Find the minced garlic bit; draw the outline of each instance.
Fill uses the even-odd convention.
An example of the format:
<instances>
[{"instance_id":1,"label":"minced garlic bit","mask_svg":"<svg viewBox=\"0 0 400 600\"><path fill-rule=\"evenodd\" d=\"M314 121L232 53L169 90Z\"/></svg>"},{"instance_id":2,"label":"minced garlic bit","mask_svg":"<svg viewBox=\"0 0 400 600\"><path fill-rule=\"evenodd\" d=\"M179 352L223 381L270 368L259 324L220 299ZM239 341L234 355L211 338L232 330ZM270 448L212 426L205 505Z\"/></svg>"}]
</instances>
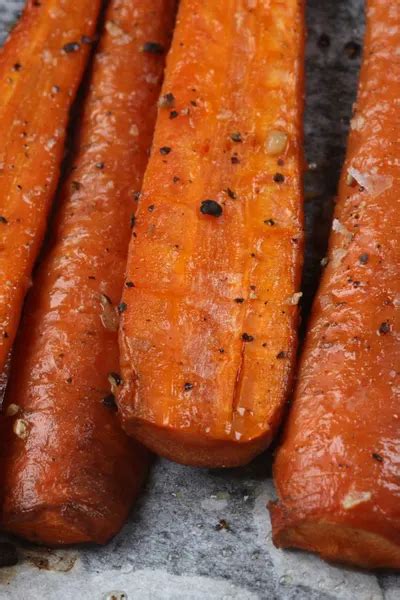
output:
<instances>
[{"instance_id":1,"label":"minced garlic bit","mask_svg":"<svg viewBox=\"0 0 400 600\"><path fill-rule=\"evenodd\" d=\"M25 420L21 419L17 419L14 423L13 428L14 433L20 438L25 440L28 436L29 432L28 424Z\"/></svg>"},{"instance_id":2,"label":"minced garlic bit","mask_svg":"<svg viewBox=\"0 0 400 600\"><path fill-rule=\"evenodd\" d=\"M360 504L367 502L371 500L372 496L371 492L367 491L361 492L354 491L348 493L341 502L342 506L345 510L349 510Z\"/></svg>"},{"instance_id":3,"label":"minced garlic bit","mask_svg":"<svg viewBox=\"0 0 400 600\"><path fill-rule=\"evenodd\" d=\"M20 408L17 404L13 403L12 403L7 407L5 412L6 416L14 416L19 412Z\"/></svg>"},{"instance_id":4,"label":"minced garlic bit","mask_svg":"<svg viewBox=\"0 0 400 600\"><path fill-rule=\"evenodd\" d=\"M288 142L288 136L285 132L277 130L271 130L268 134L266 139L265 146L266 151L268 155L274 156L282 154L285 150Z\"/></svg>"},{"instance_id":5,"label":"minced garlic bit","mask_svg":"<svg viewBox=\"0 0 400 600\"><path fill-rule=\"evenodd\" d=\"M292 305L297 305L303 295L302 291L297 293L295 293L290 297L288 298L286 303Z\"/></svg>"},{"instance_id":6,"label":"minced garlic bit","mask_svg":"<svg viewBox=\"0 0 400 600\"><path fill-rule=\"evenodd\" d=\"M118 314L110 299L104 294L100 294L100 300L103 310L100 318L103 325L107 330L117 332L119 324L119 319Z\"/></svg>"}]
</instances>

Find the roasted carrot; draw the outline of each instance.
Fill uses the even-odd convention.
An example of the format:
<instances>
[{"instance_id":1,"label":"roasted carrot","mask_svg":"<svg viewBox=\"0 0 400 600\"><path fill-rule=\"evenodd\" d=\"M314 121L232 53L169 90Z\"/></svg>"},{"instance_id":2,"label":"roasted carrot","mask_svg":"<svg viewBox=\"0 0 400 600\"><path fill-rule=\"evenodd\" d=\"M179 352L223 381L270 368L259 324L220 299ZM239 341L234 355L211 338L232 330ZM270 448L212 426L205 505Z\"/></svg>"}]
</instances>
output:
<instances>
[{"instance_id":1,"label":"roasted carrot","mask_svg":"<svg viewBox=\"0 0 400 600\"><path fill-rule=\"evenodd\" d=\"M30 283L31 272L43 238L48 214L58 181L61 161L63 157L65 133L69 112L87 60L101 2L100 0L75 0L66 4L60 0L29 0L19 23L0 52L0 310L0 371L2 371L17 330L23 300Z\"/></svg>"},{"instance_id":2,"label":"roasted carrot","mask_svg":"<svg viewBox=\"0 0 400 600\"><path fill-rule=\"evenodd\" d=\"M113 393L120 383L117 332L117 305L121 296L126 258L131 231L130 221L134 213L151 142L166 50L174 16L174 0L112 0L106 15L105 28L94 63L90 88L77 136L77 148L71 172L62 189L60 205L49 246L29 294L14 352L3 420L4 436L1 442L4 499L2 509L2 524L8 530L31 540L53 545L88 541L103 543L119 530L139 489L148 466L149 454L125 435L119 425Z\"/></svg>"},{"instance_id":3,"label":"roasted carrot","mask_svg":"<svg viewBox=\"0 0 400 600\"><path fill-rule=\"evenodd\" d=\"M400 6L388 0L368 0L367 5L368 24L356 112L352 120L347 159L344 166L330 244L329 261L315 303L303 354L293 407L275 466L275 477L279 501L270 507L275 545L283 547L298 547L316 552L327 559L350 563L364 567L383 567L400 568L400 428L399 409L400 387L400 215L400 179L398 169L400 145L400 126L398 116L400 96Z\"/></svg>"},{"instance_id":4,"label":"roasted carrot","mask_svg":"<svg viewBox=\"0 0 400 600\"><path fill-rule=\"evenodd\" d=\"M302 257L302 180L301 125L303 85L303 3L297 0L262 2L231 0L221 3L210 0L182 0L168 62L151 158L147 169L128 260L127 279L135 285L124 289L122 324L120 337L123 382L118 398L125 430L161 455L192 465L231 466L246 463L269 444L279 422L289 387L296 350L297 301Z\"/></svg>"}]
</instances>

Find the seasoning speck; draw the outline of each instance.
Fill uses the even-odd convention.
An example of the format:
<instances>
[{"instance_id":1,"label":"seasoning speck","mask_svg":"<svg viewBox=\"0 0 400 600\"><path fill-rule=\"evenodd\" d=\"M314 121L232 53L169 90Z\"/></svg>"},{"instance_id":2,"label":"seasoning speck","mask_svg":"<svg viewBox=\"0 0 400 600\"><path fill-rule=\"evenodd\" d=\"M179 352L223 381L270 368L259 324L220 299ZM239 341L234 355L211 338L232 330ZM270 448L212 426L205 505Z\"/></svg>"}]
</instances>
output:
<instances>
[{"instance_id":1,"label":"seasoning speck","mask_svg":"<svg viewBox=\"0 0 400 600\"><path fill-rule=\"evenodd\" d=\"M5 224L9 223L8 222L7 218L1 215L0 216L0 223Z\"/></svg>"},{"instance_id":2,"label":"seasoning speck","mask_svg":"<svg viewBox=\"0 0 400 600\"><path fill-rule=\"evenodd\" d=\"M276 356L277 359L284 359L288 357L288 353L284 351L280 351Z\"/></svg>"},{"instance_id":3,"label":"seasoning speck","mask_svg":"<svg viewBox=\"0 0 400 600\"><path fill-rule=\"evenodd\" d=\"M223 211L222 206L217 202L214 200L208 199L201 202L200 212L203 214L215 217L219 217L222 215Z\"/></svg>"},{"instance_id":4,"label":"seasoning speck","mask_svg":"<svg viewBox=\"0 0 400 600\"><path fill-rule=\"evenodd\" d=\"M97 162L99 163L95 163L97 164L95 165L97 169L102 170L103 170L105 166L104 162Z\"/></svg>"},{"instance_id":5,"label":"seasoning speck","mask_svg":"<svg viewBox=\"0 0 400 600\"><path fill-rule=\"evenodd\" d=\"M119 314L121 314L127 310L127 304L125 302L121 302L118 306L118 310Z\"/></svg>"},{"instance_id":6,"label":"seasoning speck","mask_svg":"<svg viewBox=\"0 0 400 600\"><path fill-rule=\"evenodd\" d=\"M225 519L220 519L215 528L218 531L225 530L229 531L230 529L230 527L228 523Z\"/></svg>"},{"instance_id":7,"label":"seasoning speck","mask_svg":"<svg viewBox=\"0 0 400 600\"><path fill-rule=\"evenodd\" d=\"M381 455L375 452L372 453L372 458L379 462L383 462L384 459L383 458Z\"/></svg>"},{"instance_id":8,"label":"seasoning speck","mask_svg":"<svg viewBox=\"0 0 400 600\"><path fill-rule=\"evenodd\" d=\"M172 150L171 147L165 146L164 146L160 148L160 154L163 155L168 155L171 151Z\"/></svg>"},{"instance_id":9,"label":"seasoning speck","mask_svg":"<svg viewBox=\"0 0 400 600\"><path fill-rule=\"evenodd\" d=\"M185 391L189 391L193 389L193 383L187 382L184 385L184 389Z\"/></svg>"},{"instance_id":10,"label":"seasoning speck","mask_svg":"<svg viewBox=\"0 0 400 600\"><path fill-rule=\"evenodd\" d=\"M266 219L265 221L264 219L264 224L271 226L274 226L275 225L275 221L272 219Z\"/></svg>"},{"instance_id":11,"label":"seasoning speck","mask_svg":"<svg viewBox=\"0 0 400 600\"><path fill-rule=\"evenodd\" d=\"M266 139L265 146L266 151L268 155L273 156L280 155L285 151L288 141L288 136L285 132L277 130L271 130L268 134Z\"/></svg>"},{"instance_id":12,"label":"seasoning speck","mask_svg":"<svg viewBox=\"0 0 400 600\"><path fill-rule=\"evenodd\" d=\"M73 53L77 52L80 48L80 44L77 42L70 42L66 44L62 48L65 53Z\"/></svg>"},{"instance_id":13,"label":"seasoning speck","mask_svg":"<svg viewBox=\"0 0 400 600\"><path fill-rule=\"evenodd\" d=\"M369 255L367 253L363 253L363 254L359 256L359 261L362 265L366 265L368 263L369 259Z\"/></svg>"},{"instance_id":14,"label":"seasoning speck","mask_svg":"<svg viewBox=\"0 0 400 600\"><path fill-rule=\"evenodd\" d=\"M125 285L127 288L131 288L135 287L134 283L131 281L127 281L126 283L125 281Z\"/></svg>"},{"instance_id":15,"label":"seasoning speck","mask_svg":"<svg viewBox=\"0 0 400 600\"><path fill-rule=\"evenodd\" d=\"M151 41L150 41L143 43L142 51L145 52L158 55L164 54L165 50L163 45L159 43Z\"/></svg>"},{"instance_id":16,"label":"seasoning speck","mask_svg":"<svg viewBox=\"0 0 400 600\"><path fill-rule=\"evenodd\" d=\"M171 110L169 117L171 120L177 118L179 115L178 111L174 110L172 112Z\"/></svg>"},{"instance_id":17,"label":"seasoning speck","mask_svg":"<svg viewBox=\"0 0 400 600\"><path fill-rule=\"evenodd\" d=\"M379 329L378 331L380 335L384 335L390 332L390 323L387 321L380 323Z\"/></svg>"},{"instance_id":18,"label":"seasoning speck","mask_svg":"<svg viewBox=\"0 0 400 600\"><path fill-rule=\"evenodd\" d=\"M284 182L285 180L285 178L283 174L281 173L276 173L273 177L274 182L280 184Z\"/></svg>"},{"instance_id":19,"label":"seasoning speck","mask_svg":"<svg viewBox=\"0 0 400 600\"><path fill-rule=\"evenodd\" d=\"M229 187L224 190L228 196L228 197L232 199L236 199L237 197L236 193L230 188Z\"/></svg>"},{"instance_id":20,"label":"seasoning speck","mask_svg":"<svg viewBox=\"0 0 400 600\"><path fill-rule=\"evenodd\" d=\"M245 342L252 342L254 339L255 338L251 335L247 333L243 333L242 336L242 340Z\"/></svg>"},{"instance_id":21,"label":"seasoning speck","mask_svg":"<svg viewBox=\"0 0 400 600\"><path fill-rule=\"evenodd\" d=\"M243 297L238 297L234 299L235 302L239 304L243 303L245 301Z\"/></svg>"},{"instance_id":22,"label":"seasoning speck","mask_svg":"<svg viewBox=\"0 0 400 600\"><path fill-rule=\"evenodd\" d=\"M230 137L232 141L237 143L241 143L243 140L242 136L240 132L233 132L230 136Z\"/></svg>"}]
</instances>

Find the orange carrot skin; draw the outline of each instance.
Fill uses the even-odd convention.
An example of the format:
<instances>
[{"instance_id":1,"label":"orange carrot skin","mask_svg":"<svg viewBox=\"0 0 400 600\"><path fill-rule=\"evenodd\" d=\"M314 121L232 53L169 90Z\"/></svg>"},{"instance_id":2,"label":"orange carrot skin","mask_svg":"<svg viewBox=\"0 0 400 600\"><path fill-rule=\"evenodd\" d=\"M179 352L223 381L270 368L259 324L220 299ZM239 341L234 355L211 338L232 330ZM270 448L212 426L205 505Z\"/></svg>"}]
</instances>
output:
<instances>
[{"instance_id":1,"label":"orange carrot skin","mask_svg":"<svg viewBox=\"0 0 400 600\"><path fill-rule=\"evenodd\" d=\"M400 421L399 404L400 382L400 219L399 215L400 179L398 171L400 129L398 116L400 92L400 6L388 0L369 0L367 7L368 24L358 100L349 141L348 154L341 180L327 267L315 303L301 363L299 381L282 446L279 450L275 466L275 477L279 501L270 507L275 545L283 547L294 546L317 552L327 559L351 563L359 566L400 568Z\"/></svg>"},{"instance_id":2,"label":"orange carrot skin","mask_svg":"<svg viewBox=\"0 0 400 600\"><path fill-rule=\"evenodd\" d=\"M174 0L112 0L105 18L105 30L95 57L90 87L77 137L77 148L71 173L62 190L59 209L49 246L29 294L14 353L3 421L4 435L2 447L5 495L2 510L2 524L5 529L33 541L54 545L87 542L104 543L120 529L139 490L149 464L149 454L122 432L110 392L109 375L115 388L118 384L119 361L116 307L120 300L128 245L131 234L131 216L135 211L153 132L165 54L144 51L146 42L153 41L167 48L174 17Z\"/></svg>"},{"instance_id":3,"label":"orange carrot skin","mask_svg":"<svg viewBox=\"0 0 400 600\"><path fill-rule=\"evenodd\" d=\"M125 430L158 453L182 463L206 466L231 466L244 464L268 445L279 422L290 383L296 348L297 299L302 259L301 121L303 86L303 3L296 0L263 2L183 0L180 4L178 19L167 68L151 158L147 169L127 266L127 278L136 286L124 289L124 309L120 338L123 382L118 398ZM201 213L201 202L212 199L222 210L220 217ZM278 140L278 150L266 146ZM173 107L167 100L172 93Z\"/></svg>"},{"instance_id":4,"label":"orange carrot skin","mask_svg":"<svg viewBox=\"0 0 400 600\"><path fill-rule=\"evenodd\" d=\"M63 157L65 133L69 112L87 60L101 2L97 0L72 0L66 8L61 0L44 0L37 2L30 0L27 4L21 20L11 34L0 54L0 279L0 371L2 370L15 336L24 297L30 283L31 272L43 238L48 214L58 181L61 161Z\"/></svg>"}]
</instances>

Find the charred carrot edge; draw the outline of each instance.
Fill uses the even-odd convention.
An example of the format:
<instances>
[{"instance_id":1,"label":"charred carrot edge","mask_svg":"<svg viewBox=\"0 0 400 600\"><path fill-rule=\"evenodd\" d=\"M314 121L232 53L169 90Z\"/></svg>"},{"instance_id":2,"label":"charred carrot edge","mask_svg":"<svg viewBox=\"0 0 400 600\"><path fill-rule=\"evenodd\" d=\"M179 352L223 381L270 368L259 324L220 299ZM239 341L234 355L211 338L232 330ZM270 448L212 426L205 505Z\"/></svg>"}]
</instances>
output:
<instances>
[{"instance_id":1,"label":"charred carrot edge","mask_svg":"<svg viewBox=\"0 0 400 600\"><path fill-rule=\"evenodd\" d=\"M1 448L3 481L2 525L7 530L34 541L54 545L88 542L104 543L119 530L141 485L149 464L149 454L123 433L116 414L115 389L120 385L117 331L118 323L117 307L121 294L131 226L153 133L164 62L175 11L174 0L112 0L106 15L105 28L94 63L90 88L77 136L77 148L71 172L62 190L59 210L50 243L28 298L14 352L2 426Z\"/></svg>"},{"instance_id":2,"label":"charred carrot edge","mask_svg":"<svg viewBox=\"0 0 400 600\"><path fill-rule=\"evenodd\" d=\"M167 66L152 153L145 178L127 265L127 279L135 285L124 289L122 324L120 338L123 382L118 398L125 430L156 452L182 463L212 466L231 466L246 463L268 445L278 425L290 383L296 351L297 307L303 244L302 219L302 122L304 18L301 0L261 2L230 0L221 4L210 0L182 0Z\"/></svg>"},{"instance_id":3,"label":"charred carrot edge","mask_svg":"<svg viewBox=\"0 0 400 600\"><path fill-rule=\"evenodd\" d=\"M66 11L61 0L44 0L40 2L29 0L21 19L0 53L0 282L0 372L4 366L15 336L24 297L30 283L31 272L43 238L47 217L58 181L68 115L87 60L101 2L97 0L85 0L70 3Z\"/></svg>"},{"instance_id":4,"label":"charred carrot edge","mask_svg":"<svg viewBox=\"0 0 400 600\"><path fill-rule=\"evenodd\" d=\"M400 6L388 0L368 0L367 5L367 32L357 105L351 126L347 157L342 175L330 244L329 261L316 299L305 345L293 407L275 466L275 478L279 500L270 507L275 545L283 547L298 547L316 552L327 559L373 568L400 568L400 521L398 468L400 453L399 387L400 336L400 179L398 171L400 128L398 119L400 66Z\"/></svg>"}]
</instances>

